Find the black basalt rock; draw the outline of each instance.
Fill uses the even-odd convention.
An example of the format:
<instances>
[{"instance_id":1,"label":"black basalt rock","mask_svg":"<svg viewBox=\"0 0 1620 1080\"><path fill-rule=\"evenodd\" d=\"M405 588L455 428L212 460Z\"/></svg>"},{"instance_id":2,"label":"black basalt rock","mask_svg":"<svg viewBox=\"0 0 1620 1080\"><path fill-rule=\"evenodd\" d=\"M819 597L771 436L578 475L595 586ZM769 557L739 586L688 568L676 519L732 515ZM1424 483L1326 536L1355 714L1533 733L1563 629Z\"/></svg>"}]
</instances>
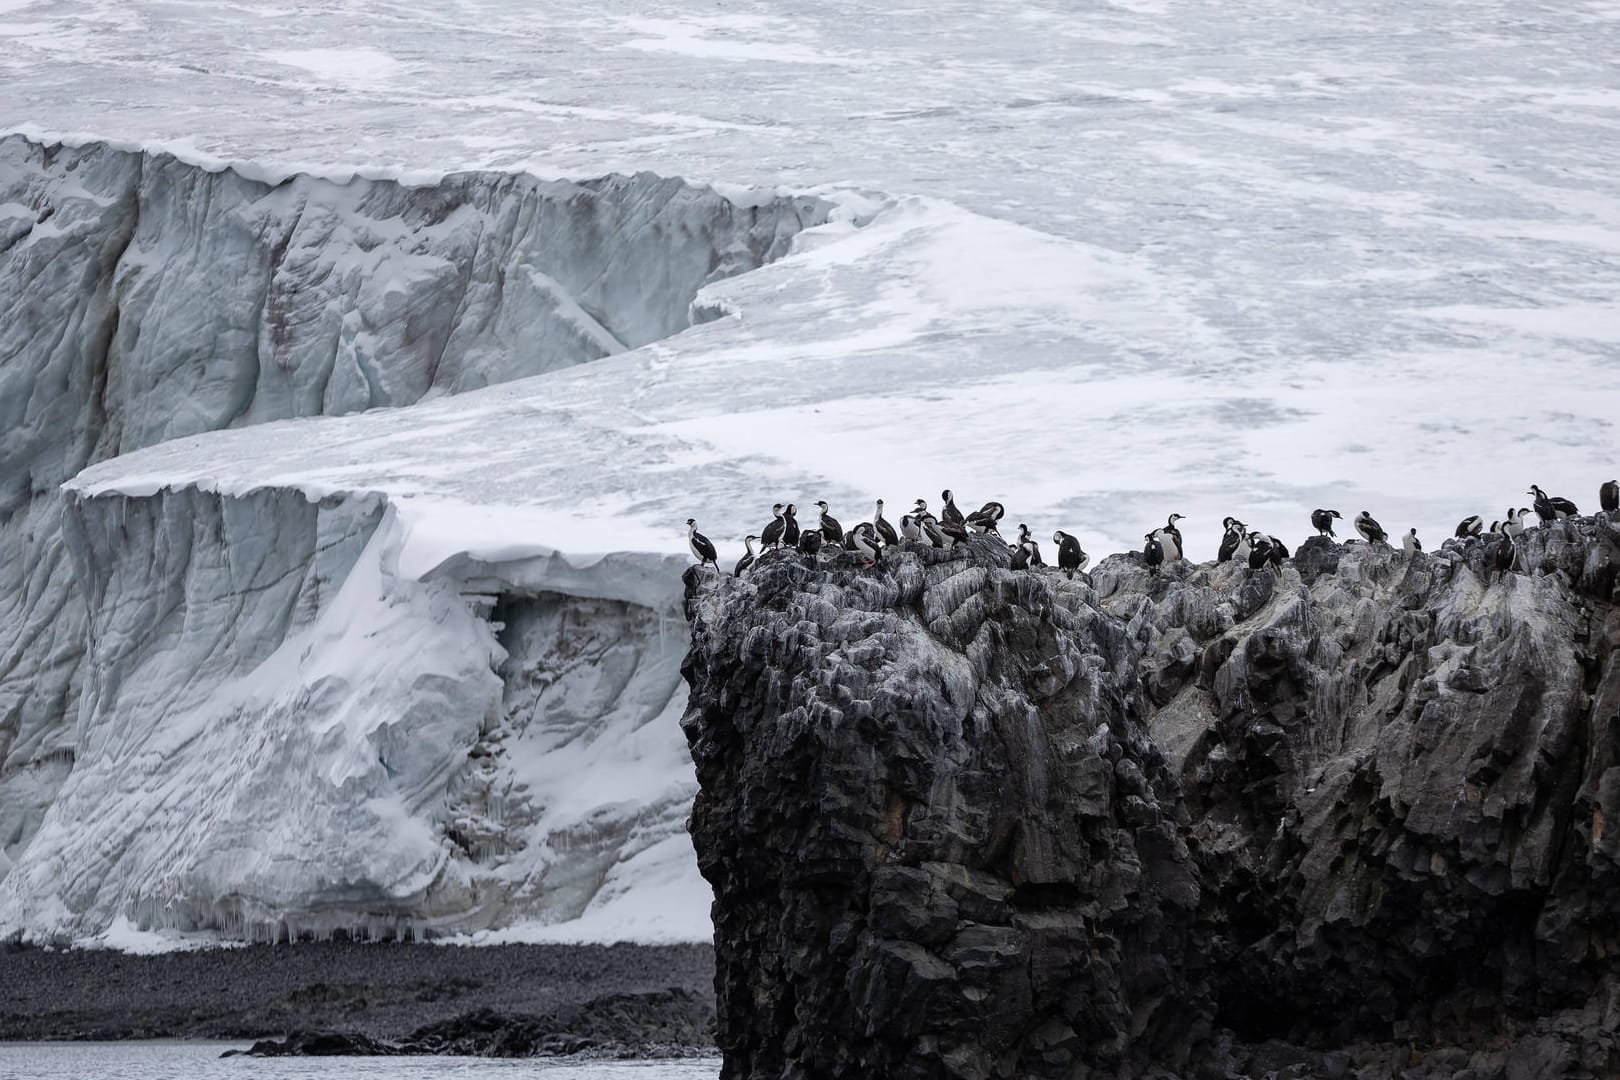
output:
<instances>
[{"instance_id":1,"label":"black basalt rock","mask_svg":"<svg viewBox=\"0 0 1620 1080\"><path fill-rule=\"evenodd\" d=\"M690 823L701 870L715 888L717 1024L726 1080L839 1077L1620 1075L1620 827L1619 527L1601 515L1530 530L1514 541L1513 570L1491 572L1473 541L1410 558L1385 546L1308 540L1283 570L1185 563L1155 573L1127 555L1103 560L1089 584L1046 571L1008 571L1005 546L982 540L950 551L891 550L880 567L768 562L745 581L698 582L691 595L690 703L683 721L701 786Z\"/></svg>"}]
</instances>

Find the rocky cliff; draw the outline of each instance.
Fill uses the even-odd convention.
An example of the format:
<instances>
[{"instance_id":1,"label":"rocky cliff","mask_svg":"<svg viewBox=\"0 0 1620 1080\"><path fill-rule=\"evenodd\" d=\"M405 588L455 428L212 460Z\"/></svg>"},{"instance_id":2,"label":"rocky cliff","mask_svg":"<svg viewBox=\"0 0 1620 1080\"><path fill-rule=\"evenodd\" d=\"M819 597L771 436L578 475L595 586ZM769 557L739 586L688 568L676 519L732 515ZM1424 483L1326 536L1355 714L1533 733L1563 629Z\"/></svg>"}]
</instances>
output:
<instances>
[{"instance_id":1,"label":"rocky cliff","mask_svg":"<svg viewBox=\"0 0 1620 1080\"><path fill-rule=\"evenodd\" d=\"M891 553L877 569L774 554L743 581L688 574L690 703L683 721L701 784L691 824L701 869L714 888L720 1030L727 1079L860 1076L985 1078L1108 1075L1602 1076L1620 1071L1618 836L1605 822L1620 812L1620 519L1600 516L1533 530L1519 538L1515 573L1491 573L1478 541L1407 559L1384 547L1310 540L1282 572L1186 562L1151 573L1129 555L1106 559L1088 580L1011 569L1001 544Z\"/></svg>"}]
</instances>

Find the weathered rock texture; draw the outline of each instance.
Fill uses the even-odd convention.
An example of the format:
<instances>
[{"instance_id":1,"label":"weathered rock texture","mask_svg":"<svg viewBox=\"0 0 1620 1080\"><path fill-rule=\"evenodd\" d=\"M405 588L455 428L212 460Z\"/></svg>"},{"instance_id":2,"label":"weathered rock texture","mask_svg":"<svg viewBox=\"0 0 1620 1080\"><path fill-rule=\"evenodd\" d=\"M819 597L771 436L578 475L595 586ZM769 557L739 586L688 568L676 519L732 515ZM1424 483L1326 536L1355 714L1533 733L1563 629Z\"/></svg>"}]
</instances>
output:
<instances>
[{"instance_id":1,"label":"weathered rock texture","mask_svg":"<svg viewBox=\"0 0 1620 1080\"><path fill-rule=\"evenodd\" d=\"M1130 555L1105 560L1089 583L1049 571L1013 572L999 544L891 554L880 569L772 555L745 581L689 574L688 736L701 785L691 824L702 871L714 887L723 1077L1020 1077L1114 1075L1604 1076L1620 1074L1620 922L1615 815L1620 812L1620 520L1600 516L1531 531L1518 541L1517 572L1489 577L1479 542L1407 559L1385 548L1309 541L1281 574L1226 565L1176 565L1151 574Z\"/></svg>"}]
</instances>

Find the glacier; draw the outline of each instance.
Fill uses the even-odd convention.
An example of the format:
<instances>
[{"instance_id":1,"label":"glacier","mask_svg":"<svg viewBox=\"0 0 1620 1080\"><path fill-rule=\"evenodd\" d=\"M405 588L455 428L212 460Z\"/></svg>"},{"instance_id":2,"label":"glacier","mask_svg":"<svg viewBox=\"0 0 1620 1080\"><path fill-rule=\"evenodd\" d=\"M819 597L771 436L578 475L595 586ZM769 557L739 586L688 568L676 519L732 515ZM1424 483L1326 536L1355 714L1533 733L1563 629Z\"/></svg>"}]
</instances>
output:
<instances>
[{"instance_id":1,"label":"glacier","mask_svg":"<svg viewBox=\"0 0 1620 1080\"><path fill-rule=\"evenodd\" d=\"M1096 555L1130 546L1174 509L1194 549L1209 551L1228 512L1292 538L1314 505L1370 510L1394 532L1413 525L1432 544L1466 513L1498 516L1533 480L1586 505L1615 468L1620 392L1620 166L1610 57L1620 52L1620 13L1596 0L1532 9L1484 0L1421 9L1128 0L1086 6L888 8L846 0L804 9L744 0L718 11L453 0L409 12L372 2L175 8L139 0L0 4L0 234L0 310L46 314L0 323L0 935L83 940L115 927L266 937L337 931L477 936L707 937L707 896L680 831L692 776L673 727L676 569L692 514L730 562L776 500L827 498L845 521L953 486L965 501L999 498L1040 533L1066 527ZM244 787L279 791L280 816L213 781L227 754ZM237 756L232 716L265 743ZM301 861L321 827L330 865ZM300 738L332 760L299 760ZM422 738L398 745L405 715Z\"/></svg>"},{"instance_id":2,"label":"glacier","mask_svg":"<svg viewBox=\"0 0 1620 1080\"><path fill-rule=\"evenodd\" d=\"M649 174L564 183L506 174L465 174L422 185L295 176L271 180L98 143L77 147L0 138L0 307L15 314L0 325L0 552L0 849L6 852L6 923L50 939L131 919L136 927L266 935L308 932L335 907L340 928L395 933L394 920L427 930L439 910L461 930L481 929L529 910L562 922L580 913L622 862L644 857L681 828L680 740L651 745L638 730L668 706L679 679L656 625L670 588L583 600L569 593L489 594L469 608L452 585L377 588L357 600L359 566L378 578L384 506L366 498L312 502L284 488L228 499L175 490L132 506L63 502L57 487L89 463L202 432L406 405L636 349L715 313L692 304L703 285L771 261L829 208L815 198L729 198L711 189ZM567 787L589 763L659 756L658 790L639 789L635 809ZM401 663L358 680L285 659L300 650L369 662L365 641L397 647ZM607 682L602 687L501 644L495 625L538 649L586 649ZM288 758L274 753L322 711L344 720ZM501 742L548 761L517 776L474 766L504 757ZM278 794L302 769L296 826ZM470 864L491 864L487 875L449 864L445 834ZM449 617L503 601L502 619ZM503 696L502 661L526 689ZM578 605L619 603L587 621ZM246 725L270 743L242 741Z\"/></svg>"}]
</instances>

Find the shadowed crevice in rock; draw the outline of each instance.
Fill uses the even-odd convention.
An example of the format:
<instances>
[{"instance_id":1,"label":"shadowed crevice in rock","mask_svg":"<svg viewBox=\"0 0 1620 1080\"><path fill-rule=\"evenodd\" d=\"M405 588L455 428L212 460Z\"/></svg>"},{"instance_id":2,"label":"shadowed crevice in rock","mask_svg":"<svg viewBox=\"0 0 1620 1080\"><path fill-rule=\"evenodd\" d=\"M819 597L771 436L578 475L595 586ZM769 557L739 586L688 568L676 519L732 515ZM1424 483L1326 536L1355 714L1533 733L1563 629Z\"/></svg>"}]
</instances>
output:
<instances>
[{"instance_id":1,"label":"shadowed crevice in rock","mask_svg":"<svg viewBox=\"0 0 1620 1080\"><path fill-rule=\"evenodd\" d=\"M1517 574L1489 573L1482 544L1457 542L1411 561L1385 547L1309 540L1284 572L1179 563L1152 574L1131 555L1105 559L1089 584L1048 572L1014 573L1000 543L888 553L881 568L863 571L842 555L811 567L792 554L766 556L747 580L688 575L691 698L684 722L701 786L691 824L702 871L714 887L720 1043L727 1077L895 1076L1254 1075L1612 1075L1618 1067L1616 837L1603 826L1620 808L1620 670L1616 583L1620 522L1603 516L1533 530L1518 540Z\"/></svg>"}]
</instances>

